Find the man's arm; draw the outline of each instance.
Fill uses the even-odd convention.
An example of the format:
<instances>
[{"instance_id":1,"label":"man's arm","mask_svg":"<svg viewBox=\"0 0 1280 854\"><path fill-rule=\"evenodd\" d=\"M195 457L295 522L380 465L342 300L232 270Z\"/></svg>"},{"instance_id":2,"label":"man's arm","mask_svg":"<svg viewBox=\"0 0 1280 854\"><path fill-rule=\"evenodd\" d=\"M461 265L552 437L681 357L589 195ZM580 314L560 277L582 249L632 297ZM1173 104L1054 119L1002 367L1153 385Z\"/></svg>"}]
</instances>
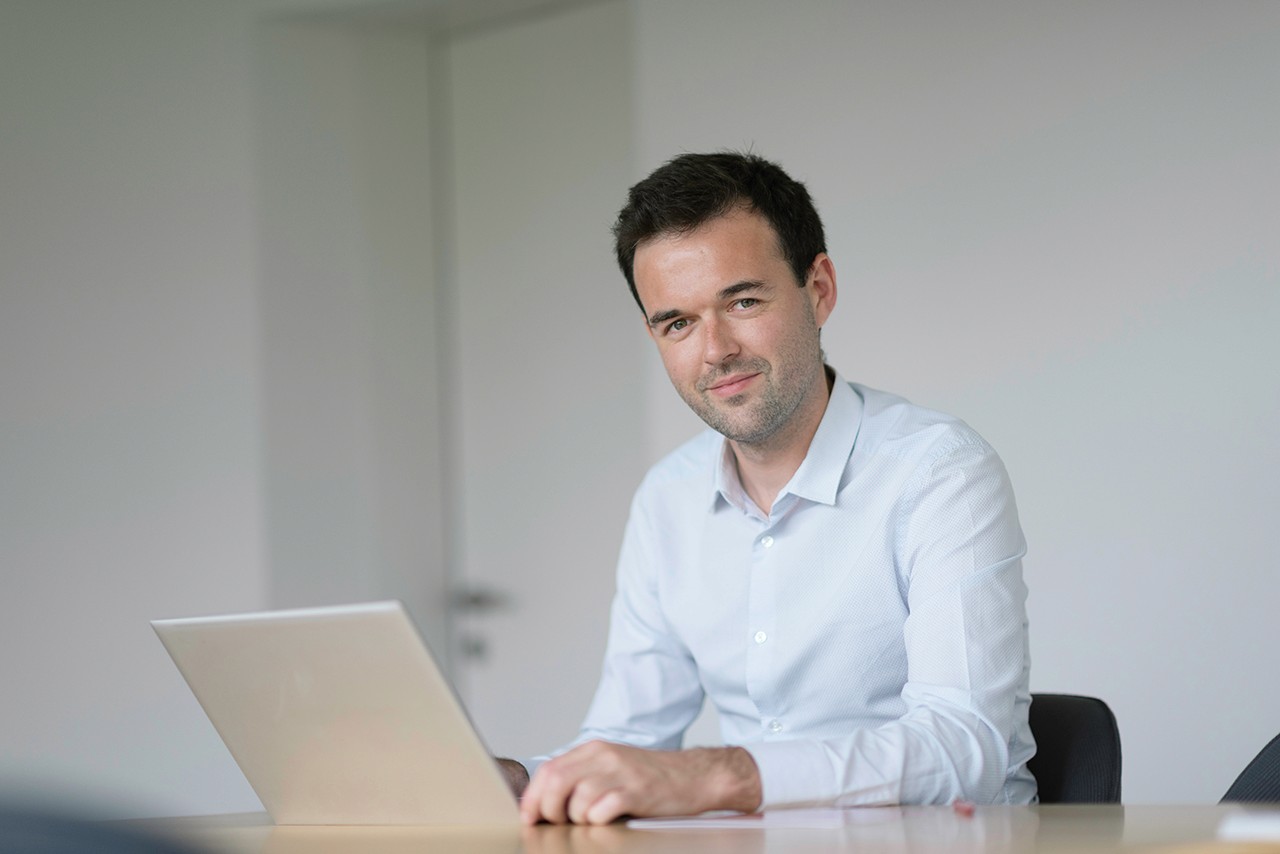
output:
<instances>
[{"instance_id":1,"label":"man's arm","mask_svg":"<svg viewBox=\"0 0 1280 854\"><path fill-rule=\"evenodd\" d=\"M542 764L525 790L520 812L526 825L542 820L554 823L607 824L622 816L656 816L691 815L714 809L753 811L761 804L762 791L759 774L749 753L739 747L690 749L675 751L651 750L593 740Z\"/></svg>"},{"instance_id":2,"label":"man's arm","mask_svg":"<svg viewBox=\"0 0 1280 854\"><path fill-rule=\"evenodd\" d=\"M512 790L522 797L522 810L530 823L543 819L562 823L574 814L591 823L606 823L621 815L687 814L716 807L695 808L708 794L690 783L695 777L711 788L723 808L754 809L759 803L759 776L749 755L740 750L677 750L685 730L701 709L704 694L692 656L666 623L656 588L653 569L660 558L653 551L658 536L643 503L644 485L634 499L623 540L617 572L617 591L612 605L609 635L601 680L577 740L553 758L537 757L531 781L525 767L512 760L497 760ZM599 800L592 792L610 797L592 810L575 805ZM667 787L670 797L660 798L657 786ZM610 808L620 802L619 812Z\"/></svg>"},{"instance_id":3,"label":"man's arm","mask_svg":"<svg viewBox=\"0 0 1280 854\"><path fill-rule=\"evenodd\" d=\"M529 773L523 764L515 760L506 758L495 758L495 761L507 784L517 799L522 796L530 781Z\"/></svg>"},{"instance_id":4,"label":"man's arm","mask_svg":"<svg viewBox=\"0 0 1280 854\"><path fill-rule=\"evenodd\" d=\"M958 798L983 803L1000 799L1010 771L1026 760L1030 744L1019 739L1019 756L1009 752L1014 733L1025 725L1027 646L1024 585L1020 565L1025 548L1007 475L995 452L975 438L956 444L927 463L905 490L898 508L896 560L901 568L909 615L902 629L907 655L906 682L901 693L906 709L902 717L881 726L824 739L800 739L747 745L762 774L765 807L811 804L862 805L893 803L947 803ZM1030 798L1035 788L1029 783L1010 796Z\"/></svg>"}]
</instances>

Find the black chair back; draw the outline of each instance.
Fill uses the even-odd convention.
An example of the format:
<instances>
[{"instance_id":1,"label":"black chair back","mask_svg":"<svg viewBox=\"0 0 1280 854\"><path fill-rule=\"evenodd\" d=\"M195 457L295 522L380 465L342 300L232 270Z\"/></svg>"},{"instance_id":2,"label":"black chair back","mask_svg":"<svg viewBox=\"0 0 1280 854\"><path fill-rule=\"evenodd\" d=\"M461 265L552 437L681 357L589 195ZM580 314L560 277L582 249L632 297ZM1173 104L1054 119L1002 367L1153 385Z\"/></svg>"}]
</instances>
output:
<instances>
[{"instance_id":1,"label":"black chair back","mask_svg":"<svg viewBox=\"0 0 1280 854\"><path fill-rule=\"evenodd\" d=\"M1100 699L1074 695L1033 693L1029 714L1030 726L1037 745L1037 752L1027 765L1037 779L1040 803L1119 803L1121 795L1121 743L1116 719L1108 706Z\"/></svg>"},{"instance_id":2,"label":"black chair back","mask_svg":"<svg viewBox=\"0 0 1280 854\"><path fill-rule=\"evenodd\" d=\"M1222 798L1222 802L1264 802L1273 803L1280 802L1280 735L1276 735L1246 767L1237 778Z\"/></svg>"}]
</instances>

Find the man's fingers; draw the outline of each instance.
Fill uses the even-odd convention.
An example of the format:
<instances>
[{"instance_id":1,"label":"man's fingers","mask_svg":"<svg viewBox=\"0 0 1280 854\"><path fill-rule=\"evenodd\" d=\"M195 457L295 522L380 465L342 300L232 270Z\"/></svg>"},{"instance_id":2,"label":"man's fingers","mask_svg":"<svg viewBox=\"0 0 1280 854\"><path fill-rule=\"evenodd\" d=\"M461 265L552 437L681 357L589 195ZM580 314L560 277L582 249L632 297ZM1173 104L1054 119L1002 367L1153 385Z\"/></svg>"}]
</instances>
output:
<instances>
[{"instance_id":1,"label":"man's fingers","mask_svg":"<svg viewBox=\"0 0 1280 854\"><path fill-rule=\"evenodd\" d=\"M536 824L540 819L560 825L568 820L567 804L582 776L572 763L558 759L544 764L538 771L526 792L521 804L521 815L526 824Z\"/></svg>"},{"instance_id":2,"label":"man's fingers","mask_svg":"<svg viewBox=\"0 0 1280 854\"><path fill-rule=\"evenodd\" d=\"M557 789L549 788L542 795L538 809L542 819L554 824L563 824L568 821L567 806L567 794Z\"/></svg>"},{"instance_id":3,"label":"man's fingers","mask_svg":"<svg viewBox=\"0 0 1280 854\"><path fill-rule=\"evenodd\" d=\"M567 820L566 804L573 785L559 776L549 776L538 795L535 805L535 824L538 818L556 824L564 824Z\"/></svg>"},{"instance_id":4,"label":"man's fingers","mask_svg":"<svg viewBox=\"0 0 1280 854\"><path fill-rule=\"evenodd\" d=\"M607 779L599 777L590 777L579 781L569 797L567 805L567 813L569 820L575 824L586 824L591 823L588 817L590 812L601 799L615 790L612 784Z\"/></svg>"},{"instance_id":5,"label":"man's fingers","mask_svg":"<svg viewBox=\"0 0 1280 854\"><path fill-rule=\"evenodd\" d=\"M536 773L522 795L519 804L521 820L527 825L536 824L539 818L536 805L541 787L541 779Z\"/></svg>"},{"instance_id":6,"label":"man's fingers","mask_svg":"<svg viewBox=\"0 0 1280 854\"><path fill-rule=\"evenodd\" d=\"M596 825L604 825L612 822L629 811L626 794L622 790L613 789L606 792L593 803L587 810L581 823Z\"/></svg>"},{"instance_id":7,"label":"man's fingers","mask_svg":"<svg viewBox=\"0 0 1280 854\"><path fill-rule=\"evenodd\" d=\"M543 769L539 769L532 779L521 798L520 807L522 821L529 826L535 824L543 817L541 810L542 800L547 783L547 775L543 773Z\"/></svg>"},{"instance_id":8,"label":"man's fingers","mask_svg":"<svg viewBox=\"0 0 1280 854\"><path fill-rule=\"evenodd\" d=\"M587 810L609 786L597 777L587 776L577 780L572 792L568 793L566 808L566 813L568 820L575 824L585 824Z\"/></svg>"}]
</instances>

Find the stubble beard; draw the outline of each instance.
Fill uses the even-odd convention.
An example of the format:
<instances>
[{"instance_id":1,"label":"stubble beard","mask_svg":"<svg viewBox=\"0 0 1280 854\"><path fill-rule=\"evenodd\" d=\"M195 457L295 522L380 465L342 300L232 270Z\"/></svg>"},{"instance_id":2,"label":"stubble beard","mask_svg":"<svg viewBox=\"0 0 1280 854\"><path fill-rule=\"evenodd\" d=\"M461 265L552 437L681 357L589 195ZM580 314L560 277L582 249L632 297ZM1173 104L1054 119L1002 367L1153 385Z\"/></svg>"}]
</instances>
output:
<instances>
[{"instance_id":1,"label":"stubble beard","mask_svg":"<svg viewBox=\"0 0 1280 854\"><path fill-rule=\"evenodd\" d=\"M788 401L773 382L773 367L765 360L756 358L731 363L699 379L692 391L681 390L681 395L692 410L710 427L736 443L754 444L767 440L788 420L799 401ZM755 401L745 392L714 401L708 393L710 385L728 376L743 373L759 373L761 387Z\"/></svg>"},{"instance_id":2,"label":"stubble beard","mask_svg":"<svg viewBox=\"0 0 1280 854\"><path fill-rule=\"evenodd\" d=\"M780 355L779 364L793 366L791 370L776 374L773 365L763 358L750 358L727 364L700 378L692 390L681 389L680 394L690 408L710 427L740 445L762 446L784 431L801 405L813 382L812 372L802 367L812 361L813 371L822 372L822 353L815 340L812 348L798 342L795 349ZM729 375L759 372L761 383L754 400L749 391L717 401L708 394L709 387Z\"/></svg>"}]
</instances>

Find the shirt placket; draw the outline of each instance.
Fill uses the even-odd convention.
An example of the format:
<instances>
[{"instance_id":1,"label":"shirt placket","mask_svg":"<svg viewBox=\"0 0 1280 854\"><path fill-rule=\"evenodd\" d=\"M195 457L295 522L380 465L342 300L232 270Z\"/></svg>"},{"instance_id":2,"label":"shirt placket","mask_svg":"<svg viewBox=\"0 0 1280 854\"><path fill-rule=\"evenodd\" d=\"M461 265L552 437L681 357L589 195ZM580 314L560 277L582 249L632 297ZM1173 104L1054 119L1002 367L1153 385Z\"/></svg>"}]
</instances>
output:
<instances>
[{"instance_id":1,"label":"shirt placket","mask_svg":"<svg viewBox=\"0 0 1280 854\"><path fill-rule=\"evenodd\" d=\"M779 534L777 522L784 511L776 503L770 518L754 518L755 530L748 560L749 589L747 606L746 649L746 685L748 693L759 714L760 734L767 741L785 736L787 724L779 704L776 690L778 670L776 649L780 639L777 635L777 608L779 600L779 569L785 544Z\"/></svg>"}]
</instances>

